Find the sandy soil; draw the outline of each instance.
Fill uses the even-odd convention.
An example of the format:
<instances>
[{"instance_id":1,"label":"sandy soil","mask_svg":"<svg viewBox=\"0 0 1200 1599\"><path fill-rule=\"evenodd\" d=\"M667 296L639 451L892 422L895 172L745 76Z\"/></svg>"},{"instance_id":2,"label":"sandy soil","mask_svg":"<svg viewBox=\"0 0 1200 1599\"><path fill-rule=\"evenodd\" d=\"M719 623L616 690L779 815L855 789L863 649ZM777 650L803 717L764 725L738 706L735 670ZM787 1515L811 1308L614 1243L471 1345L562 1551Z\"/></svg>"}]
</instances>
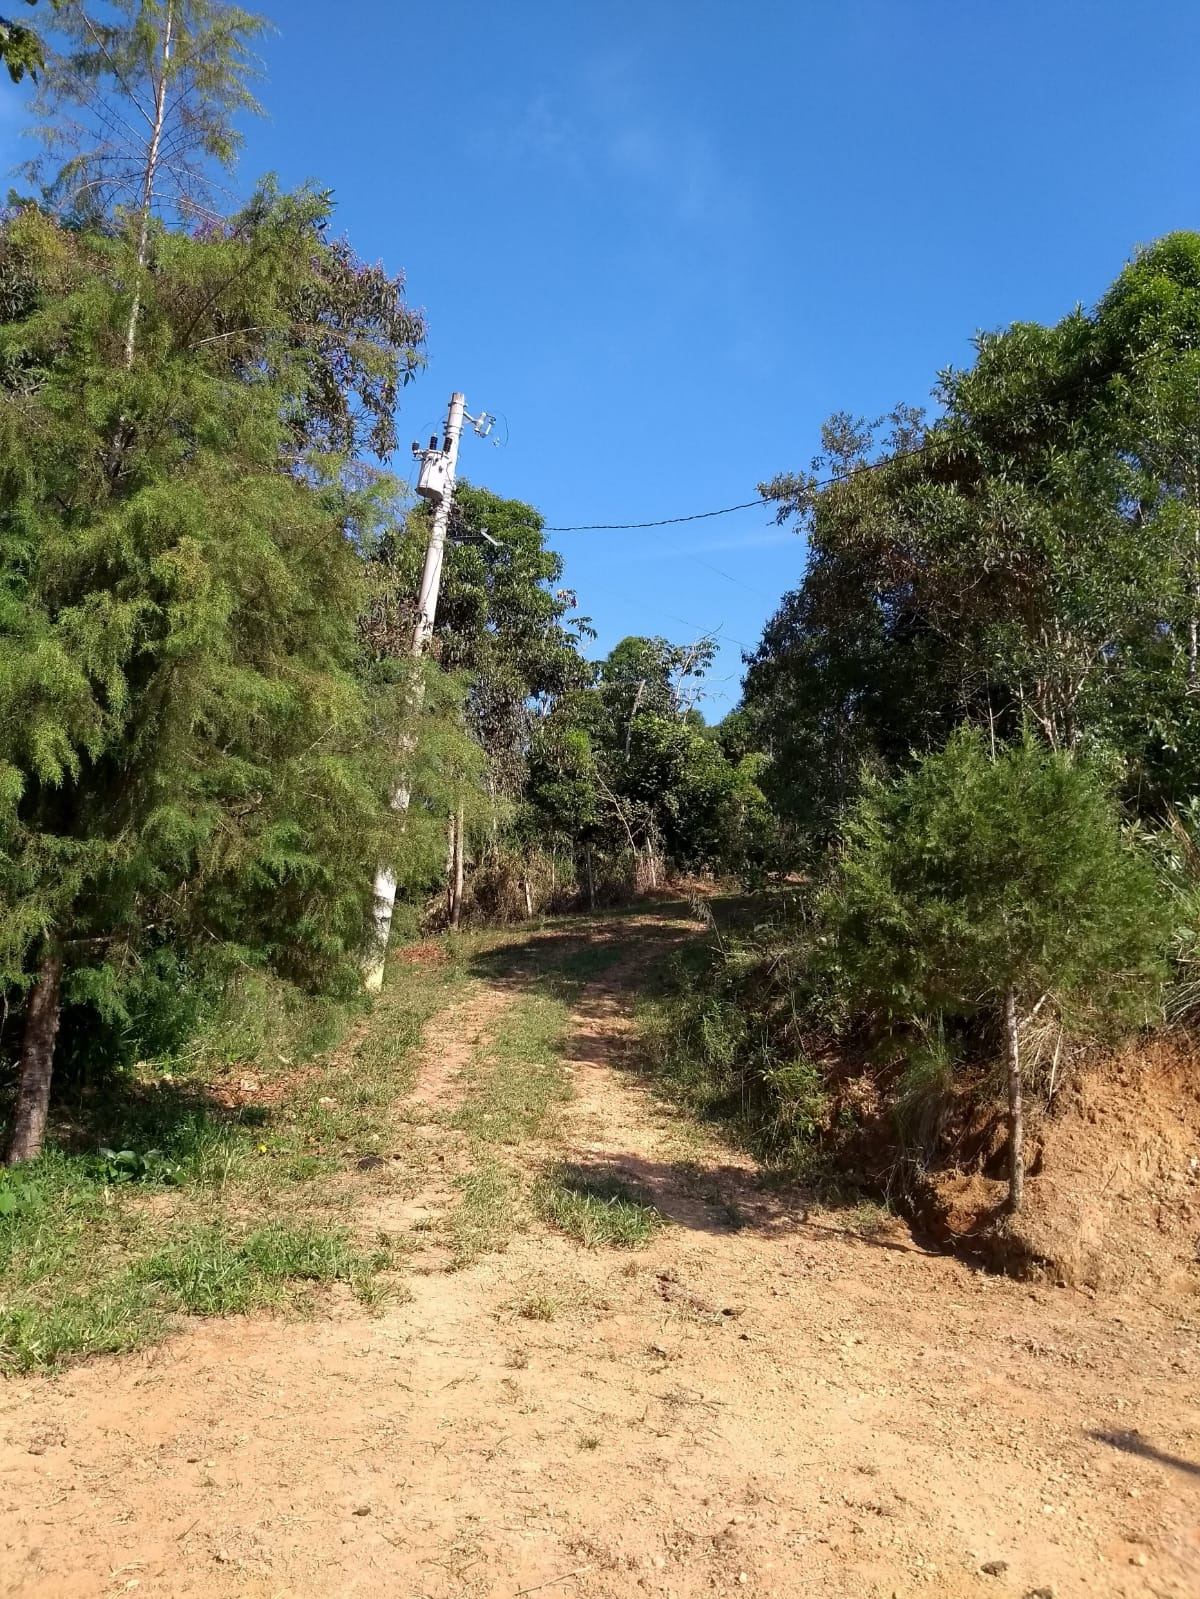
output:
<instances>
[{"instance_id":1,"label":"sandy soil","mask_svg":"<svg viewBox=\"0 0 1200 1599\"><path fill-rule=\"evenodd\" d=\"M1016 1284L922 1249L902 1227L862 1240L761 1183L752 1163L704 1139L651 1097L628 1068L628 1013L640 956L590 986L575 1017L570 1051L576 1096L564 1119L568 1158L643 1181L674 1222L638 1255L586 1250L539 1227L467 1270L414 1273L411 1299L375 1317L336 1299L311 1323L258 1318L195 1326L143 1355L91 1363L54 1378L12 1379L0 1391L0 1590L16 1596L385 1595L483 1599L613 1599L720 1594L867 1596L1200 1596L1200 1304L1184 1296L1149 1300ZM440 1021L419 1079L413 1119L452 1100L448 1040L503 1023L515 987L510 979L470 995L467 1013ZM449 1199L436 1183L423 1202L426 1215ZM538 1302L552 1319L527 1318Z\"/></svg>"}]
</instances>

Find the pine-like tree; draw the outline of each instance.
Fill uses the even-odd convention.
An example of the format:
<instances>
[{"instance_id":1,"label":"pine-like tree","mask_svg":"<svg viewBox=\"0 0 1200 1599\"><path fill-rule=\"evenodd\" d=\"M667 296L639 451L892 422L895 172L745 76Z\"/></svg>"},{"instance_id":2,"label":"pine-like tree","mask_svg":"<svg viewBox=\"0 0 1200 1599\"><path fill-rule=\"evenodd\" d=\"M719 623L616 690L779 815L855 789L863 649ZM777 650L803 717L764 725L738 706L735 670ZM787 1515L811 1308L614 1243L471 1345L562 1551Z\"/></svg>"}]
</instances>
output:
<instances>
[{"instance_id":1,"label":"pine-like tree","mask_svg":"<svg viewBox=\"0 0 1200 1599\"><path fill-rule=\"evenodd\" d=\"M367 597L361 551L380 513L374 493L354 488L339 451L410 367L422 329L379 273L347 271L347 250L325 243L328 203L317 195L261 195L241 217L200 237L162 232L151 271L138 278L137 238L71 231L29 206L0 229L0 975L4 988L26 990L25 1025L10 1161L36 1155L45 1128L57 1019L64 994L116 1012L146 935L271 966L308 985L352 980L369 924L370 869L377 858L400 853L389 803L406 693L363 672L356 624ZM132 283L141 300L135 359L126 361Z\"/></svg>"},{"instance_id":2,"label":"pine-like tree","mask_svg":"<svg viewBox=\"0 0 1200 1599\"><path fill-rule=\"evenodd\" d=\"M1099 1019L1147 1020L1160 997L1167 919L1152 870L1122 831L1118 814L1101 780L1085 763L1026 739L992 756L984 736L966 727L894 783L870 781L849 820L838 877L824 904L832 954L852 1009L873 1011L884 1024L935 1024L943 1018L977 1018L994 1023L1004 1041L1009 1101L1010 1209L1020 1211L1024 1184L1021 1032L1030 1015L1045 1002Z\"/></svg>"}]
</instances>

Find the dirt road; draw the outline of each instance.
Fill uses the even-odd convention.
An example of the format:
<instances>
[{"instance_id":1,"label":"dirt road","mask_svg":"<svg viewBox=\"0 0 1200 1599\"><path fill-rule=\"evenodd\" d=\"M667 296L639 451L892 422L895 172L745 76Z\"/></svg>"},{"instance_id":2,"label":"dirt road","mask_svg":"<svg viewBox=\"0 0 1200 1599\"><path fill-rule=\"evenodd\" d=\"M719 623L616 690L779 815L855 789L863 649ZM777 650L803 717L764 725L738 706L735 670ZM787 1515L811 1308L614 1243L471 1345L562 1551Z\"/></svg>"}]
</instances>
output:
<instances>
[{"instance_id":1,"label":"dirt road","mask_svg":"<svg viewBox=\"0 0 1200 1599\"><path fill-rule=\"evenodd\" d=\"M443 1234L467 1155L453 1105L555 971L557 933L494 950L431 1031L406 1116L429 1144L428 1172L419 1191L364 1193L362 1225L408 1232L407 1298L370 1315L351 1299L325 1299L315 1319L197 1322L155 1349L0 1388L0 1589L15 1596L387 1595L431 1599L601 1599L712 1594L866 1596L1200 1596L1200 1305L1156 1306L995 1279L919 1247L898 1223L867 1239L762 1182L753 1166L652 1098L628 1051L631 1002L648 958L680 928L650 916L590 925L585 937L620 946L578 994L564 1047L572 1092L553 1128L504 1155L528 1183L552 1160L641 1185L669 1221L642 1250L588 1249L534 1217L464 1266Z\"/></svg>"}]
</instances>

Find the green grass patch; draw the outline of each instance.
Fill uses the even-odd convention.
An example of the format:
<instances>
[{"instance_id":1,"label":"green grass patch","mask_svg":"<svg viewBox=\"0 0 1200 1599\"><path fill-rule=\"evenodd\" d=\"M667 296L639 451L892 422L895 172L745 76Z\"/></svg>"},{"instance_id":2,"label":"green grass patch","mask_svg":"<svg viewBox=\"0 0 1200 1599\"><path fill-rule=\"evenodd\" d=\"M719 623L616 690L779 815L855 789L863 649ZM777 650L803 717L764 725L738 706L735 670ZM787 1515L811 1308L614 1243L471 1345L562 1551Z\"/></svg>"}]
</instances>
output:
<instances>
[{"instance_id":1,"label":"green grass patch","mask_svg":"<svg viewBox=\"0 0 1200 1599\"><path fill-rule=\"evenodd\" d=\"M526 1217L521 1184L517 1174L493 1156L485 1154L477 1159L472 1169L454 1180L461 1199L448 1220L449 1238L456 1266L468 1265L482 1254L503 1250L516 1231L523 1229Z\"/></svg>"},{"instance_id":2,"label":"green grass patch","mask_svg":"<svg viewBox=\"0 0 1200 1599\"><path fill-rule=\"evenodd\" d=\"M549 1173L537 1190L538 1209L549 1223L588 1247L644 1248L667 1220L638 1186L614 1175L591 1173L577 1167L563 1166Z\"/></svg>"},{"instance_id":3,"label":"green grass patch","mask_svg":"<svg viewBox=\"0 0 1200 1599\"><path fill-rule=\"evenodd\" d=\"M138 1264L133 1275L154 1288L168 1307L200 1316L230 1315L289 1302L296 1284L346 1282L356 1288L365 1283L388 1262L382 1252L368 1256L354 1249L345 1230L313 1224L275 1221L237 1238L221 1223L202 1224Z\"/></svg>"},{"instance_id":4,"label":"green grass patch","mask_svg":"<svg viewBox=\"0 0 1200 1599\"><path fill-rule=\"evenodd\" d=\"M262 1042L260 1055L234 1064L211 1051L202 1059L145 1064L95 1099L73 1107L65 1139L34 1163L0 1175L0 1362L15 1370L51 1366L68 1358L133 1349L161 1335L177 1313L221 1315L297 1303L317 1284L346 1281L365 1302L379 1296L386 1256L358 1250L343 1223L367 1180L359 1162L404 1139L394 1109L413 1084L413 1056L425 1021L467 976L460 963L417 967L395 965L368 1028L356 1044L342 1043L323 1059L302 1060L297 1030Z\"/></svg>"},{"instance_id":5,"label":"green grass patch","mask_svg":"<svg viewBox=\"0 0 1200 1599\"><path fill-rule=\"evenodd\" d=\"M450 1124L486 1144L514 1145L551 1131L554 1114L570 1096L570 1085L562 1055L569 1019L568 1007L560 999L530 993L504 1014L497 1032L482 1046L464 1074L465 1096Z\"/></svg>"},{"instance_id":6,"label":"green grass patch","mask_svg":"<svg viewBox=\"0 0 1200 1599\"><path fill-rule=\"evenodd\" d=\"M157 1251L119 1266L114 1259L95 1285L67 1284L49 1274L0 1312L0 1361L10 1369L28 1370L57 1363L66 1357L129 1351L168 1328L172 1312L216 1317L294 1304L306 1284L345 1281L367 1302L373 1297L374 1276L388 1263L384 1253L365 1254L355 1249L345 1231L306 1223L272 1222L239 1237L220 1221L198 1224Z\"/></svg>"}]
</instances>

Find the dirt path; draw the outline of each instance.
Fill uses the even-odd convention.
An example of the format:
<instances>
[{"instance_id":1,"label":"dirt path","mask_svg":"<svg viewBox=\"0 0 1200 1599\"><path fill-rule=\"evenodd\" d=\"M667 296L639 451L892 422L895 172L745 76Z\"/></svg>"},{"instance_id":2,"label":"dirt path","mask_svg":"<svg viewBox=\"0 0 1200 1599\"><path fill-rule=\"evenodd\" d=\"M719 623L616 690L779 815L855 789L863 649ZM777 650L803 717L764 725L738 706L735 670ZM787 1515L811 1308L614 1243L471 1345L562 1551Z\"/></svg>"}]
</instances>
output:
<instances>
[{"instance_id":1,"label":"dirt path","mask_svg":"<svg viewBox=\"0 0 1200 1599\"><path fill-rule=\"evenodd\" d=\"M639 1254L585 1249L538 1224L465 1270L415 1272L409 1300L372 1318L347 1299L310 1323L265 1319L199 1324L145 1355L95 1362L54 1378L10 1380L0 1394L0 1590L13 1595L393 1595L429 1599L737 1594L872 1597L1200 1595L1200 1417L1196 1387L1199 1316L988 1278L917 1247L901 1227L866 1241L796 1210L737 1159L656 1102L628 1069L629 1005L655 924L641 920L642 948L588 985L574 1014L568 1051L575 1095L561 1122L559 1155L584 1168L641 1182L673 1221ZM504 1027L523 985L518 972L493 979L430 1037L411 1113L459 1159L447 1118L468 1032ZM451 1200L435 1175L420 1214L435 1214ZM545 943L529 946L532 972L544 973Z\"/></svg>"}]
</instances>

